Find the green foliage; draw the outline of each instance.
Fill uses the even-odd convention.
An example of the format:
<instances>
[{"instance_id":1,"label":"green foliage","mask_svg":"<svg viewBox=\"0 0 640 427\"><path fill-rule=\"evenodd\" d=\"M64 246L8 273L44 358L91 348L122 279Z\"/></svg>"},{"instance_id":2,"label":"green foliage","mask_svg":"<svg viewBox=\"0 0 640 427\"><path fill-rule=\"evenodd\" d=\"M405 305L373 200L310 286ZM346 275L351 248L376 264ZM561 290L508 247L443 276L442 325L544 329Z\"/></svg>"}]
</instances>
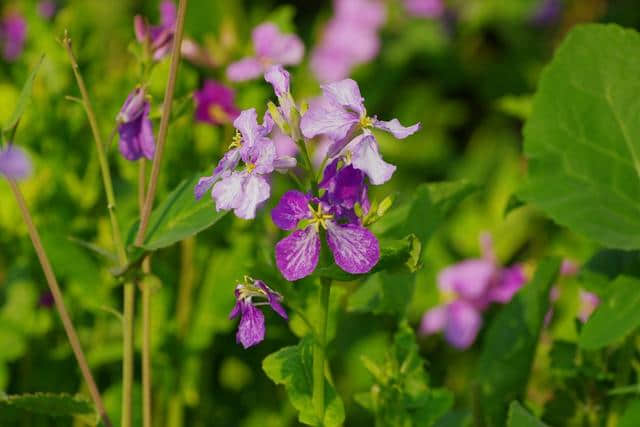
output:
<instances>
[{"instance_id":1,"label":"green foliage","mask_svg":"<svg viewBox=\"0 0 640 427\"><path fill-rule=\"evenodd\" d=\"M558 274L561 260L555 258L548 258L541 261L534 277L496 316L487 329L485 340L476 373L476 393L474 404L477 415L487 427L504 425L509 403L522 397L527 384L544 317L549 306L549 291Z\"/></svg>"},{"instance_id":2,"label":"green foliage","mask_svg":"<svg viewBox=\"0 0 640 427\"><path fill-rule=\"evenodd\" d=\"M522 197L536 205L558 222L608 247L624 249L640 248L640 125L636 107L638 80L634 77L640 73L640 60L637 53L640 49L640 34L612 25L586 25L574 29L558 49L552 62L543 73L534 101L533 110L524 130L526 155L530 158L528 182L521 193Z\"/></svg>"},{"instance_id":3,"label":"green foliage","mask_svg":"<svg viewBox=\"0 0 640 427\"><path fill-rule=\"evenodd\" d=\"M82 416L85 421L93 420L92 425L96 425L98 421L97 413L91 402L80 396L73 396L66 394L36 393L34 394L10 395L0 395L0 422L4 422L8 423L17 421L13 416L13 410L17 409L27 411L48 415L53 417L68 416Z\"/></svg>"},{"instance_id":4,"label":"green foliage","mask_svg":"<svg viewBox=\"0 0 640 427\"><path fill-rule=\"evenodd\" d=\"M624 413L619 422L618 427L634 427L640 425L640 400L636 399L628 404Z\"/></svg>"},{"instance_id":5,"label":"green foliage","mask_svg":"<svg viewBox=\"0 0 640 427\"><path fill-rule=\"evenodd\" d=\"M517 401L513 401L509 408L509 412L508 416L507 427L543 427L547 425L538 420L533 416L524 408Z\"/></svg>"},{"instance_id":6,"label":"green foliage","mask_svg":"<svg viewBox=\"0 0 640 427\"><path fill-rule=\"evenodd\" d=\"M9 133L8 137L9 141L12 141L20 121L31 99L33 84L35 79L44 59L43 55L32 70L29 76L25 82L19 96L13 112L6 124L3 127L3 132L7 132Z\"/></svg>"},{"instance_id":7,"label":"green foliage","mask_svg":"<svg viewBox=\"0 0 640 427\"><path fill-rule=\"evenodd\" d=\"M299 411L299 422L310 425L322 425L328 427L341 426L345 417L343 404L331 383L327 380L325 386L325 418L321 424L312 402L312 359L313 343L311 338L306 337L298 345L286 347L268 356L263 362L263 369L269 378L277 384L284 385L292 405Z\"/></svg>"}]
</instances>

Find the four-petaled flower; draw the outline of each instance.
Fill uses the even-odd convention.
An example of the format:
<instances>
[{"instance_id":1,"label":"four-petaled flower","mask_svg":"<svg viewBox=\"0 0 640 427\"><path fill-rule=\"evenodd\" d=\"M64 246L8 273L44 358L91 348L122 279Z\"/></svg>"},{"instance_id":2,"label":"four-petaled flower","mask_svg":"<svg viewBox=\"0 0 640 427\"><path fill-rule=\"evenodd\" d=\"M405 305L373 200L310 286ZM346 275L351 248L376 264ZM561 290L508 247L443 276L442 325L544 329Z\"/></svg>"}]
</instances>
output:
<instances>
[{"instance_id":1,"label":"four-petaled flower","mask_svg":"<svg viewBox=\"0 0 640 427\"><path fill-rule=\"evenodd\" d=\"M245 58L231 64L227 69L227 77L233 81L244 81L254 79L259 77L266 71L269 66L278 64L283 65L296 65L302 60L304 53L304 46L302 42L296 35L290 34L282 34L276 25L271 23L263 23L254 29L252 33L252 40L255 52L254 56Z\"/></svg>"},{"instance_id":2,"label":"four-petaled flower","mask_svg":"<svg viewBox=\"0 0 640 427\"><path fill-rule=\"evenodd\" d=\"M230 314L230 319L241 316L236 336L236 341L242 344L245 349L260 343L264 339L265 333L265 320L264 315L258 307L262 305L268 305L278 314L287 321L288 317L287 314L281 304L282 296L266 285L263 281L250 278L245 278L245 283L238 284L235 290L236 303Z\"/></svg>"},{"instance_id":3,"label":"four-petaled flower","mask_svg":"<svg viewBox=\"0 0 640 427\"><path fill-rule=\"evenodd\" d=\"M31 174L32 168L31 163L25 152L20 148L12 144L8 144L5 148L0 147L0 175L2 175L9 179L16 180L21 180L26 178Z\"/></svg>"},{"instance_id":4,"label":"four-petaled flower","mask_svg":"<svg viewBox=\"0 0 640 427\"><path fill-rule=\"evenodd\" d=\"M234 103L234 95L233 90L213 80L207 79L202 88L194 93L194 98L196 105L195 117L197 121L216 125L233 122L240 114Z\"/></svg>"},{"instance_id":5,"label":"four-petaled flower","mask_svg":"<svg viewBox=\"0 0 640 427\"><path fill-rule=\"evenodd\" d=\"M134 19L134 29L137 40L144 46L147 52L154 61L159 61L169 54L173 43L176 20L176 8L174 2L170 0L164 0L160 5L161 24L156 26L149 25L147 19L137 14Z\"/></svg>"},{"instance_id":6,"label":"four-petaled flower","mask_svg":"<svg viewBox=\"0 0 640 427\"><path fill-rule=\"evenodd\" d=\"M149 159L153 158L155 150L155 145L152 124L149 117L150 105L147 99L144 88L136 88L127 98L116 118L120 138L119 143L119 149L122 154L127 160L134 161L144 156Z\"/></svg>"},{"instance_id":7,"label":"four-petaled flower","mask_svg":"<svg viewBox=\"0 0 640 427\"><path fill-rule=\"evenodd\" d=\"M332 158L339 155L356 168L363 171L369 178L370 182L375 185L382 184L389 180L395 170L395 166L385 162L379 152L378 144L370 129L376 128L389 132L399 139L404 139L420 129L420 123L407 127L402 126L398 120L384 121L368 116L357 83L349 78L341 81L322 86L323 95L311 102L308 110L301 119L300 127L303 135L309 139L319 135L325 135L335 141L329 149L328 156Z\"/></svg>"}]
</instances>

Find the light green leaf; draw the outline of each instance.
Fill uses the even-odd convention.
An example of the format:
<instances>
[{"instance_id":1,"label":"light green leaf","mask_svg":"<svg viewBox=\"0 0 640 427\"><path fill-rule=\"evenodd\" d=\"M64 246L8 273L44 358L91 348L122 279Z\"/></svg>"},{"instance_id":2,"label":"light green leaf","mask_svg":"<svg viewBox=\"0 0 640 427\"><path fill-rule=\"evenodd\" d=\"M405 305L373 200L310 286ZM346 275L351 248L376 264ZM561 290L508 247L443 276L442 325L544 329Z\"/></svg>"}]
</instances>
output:
<instances>
[{"instance_id":1,"label":"light green leaf","mask_svg":"<svg viewBox=\"0 0 640 427\"><path fill-rule=\"evenodd\" d=\"M285 385L291 403L299 412L299 422L310 425L320 425L319 420L312 402L312 352L313 344L311 339L307 337L301 341L298 345L286 347L268 356L263 360L263 369L269 378L277 384ZM345 416L343 403L330 382L326 380L325 387L325 416L322 425L328 427L341 426L344 421Z\"/></svg>"},{"instance_id":2,"label":"light green leaf","mask_svg":"<svg viewBox=\"0 0 640 427\"><path fill-rule=\"evenodd\" d=\"M19 409L43 414L56 417L59 416L84 416L91 415L95 420L94 426L97 422L97 414L91 402L80 396L73 396L66 394L37 393L33 394L11 395L0 396L0 421L2 421L4 410Z\"/></svg>"},{"instance_id":3,"label":"light green leaf","mask_svg":"<svg viewBox=\"0 0 640 427\"><path fill-rule=\"evenodd\" d=\"M608 247L627 249L640 248L640 127L639 112L640 68L640 36L635 30L626 30L614 25L591 24L574 28L561 45L552 62L544 72L534 99L533 110L524 130L525 152L529 160L528 180L519 195L544 211L559 223Z\"/></svg>"},{"instance_id":4,"label":"light green leaf","mask_svg":"<svg viewBox=\"0 0 640 427\"><path fill-rule=\"evenodd\" d=\"M637 399L630 402L627 407L617 427L636 427L640 425L640 400Z\"/></svg>"},{"instance_id":5,"label":"light green leaf","mask_svg":"<svg viewBox=\"0 0 640 427\"><path fill-rule=\"evenodd\" d=\"M544 427L547 425L537 419L532 415L516 401L513 401L509 408L509 413L508 418L507 427Z\"/></svg>"},{"instance_id":6,"label":"light green leaf","mask_svg":"<svg viewBox=\"0 0 640 427\"><path fill-rule=\"evenodd\" d=\"M627 276L620 276L610 285L611 289L604 301L599 306L584 326L581 333L579 343L581 347L590 350L601 348L613 343L620 341L640 325L640 312L638 308L640 304L640 280Z\"/></svg>"},{"instance_id":7,"label":"light green leaf","mask_svg":"<svg viewBox=\"0 0 640 427\"><path fill-rule=\"evenodd\" d=\"M549 306L549 291L557 276L560 266L560 260L556 258L546 258L541 261L533 279L497 314L487 330L484 345L477 367L476 384L477 390L474 403L477 415L487 427L501 427L505 425L508 405L514 400L521 398L525 390L529 377L543 320Z\"/></svg>"},{"instance_id":8,"label":"light green leaf","mask_svg":"<svg viewBox=\"0 0 640 427\"><path fill-rule=\"evenodd\" d=\"M27 79L23 87L19 96L18 101L10 118L4 126L2 131L10 133L9 138L10 142L12 140L19 122L22 117L31 98L33 83L45 56L43 54L33 69Z\"/></svg>"}]
</instances>

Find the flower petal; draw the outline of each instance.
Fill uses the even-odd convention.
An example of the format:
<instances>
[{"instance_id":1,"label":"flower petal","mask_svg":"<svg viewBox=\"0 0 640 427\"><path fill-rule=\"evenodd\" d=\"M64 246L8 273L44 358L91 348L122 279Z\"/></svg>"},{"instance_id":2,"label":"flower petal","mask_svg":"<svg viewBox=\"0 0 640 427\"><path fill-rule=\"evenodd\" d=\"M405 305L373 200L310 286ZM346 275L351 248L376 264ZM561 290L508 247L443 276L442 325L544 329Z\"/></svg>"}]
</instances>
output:
<instances>
[{"instance_id":1,"label":"flower petal","mask_svg":"<svg viewBox=\"0 0 640 427\"><path fill-rule=\"evenodd\" d=\"M254 29L252 35L253 43L257 56L274 64L291 65L297 64L301 61L304 54L304 45L300 39L294 34L285 34L281 33L277 26L272 23L264 23Z\"/></svg>"},{"instance_id":2,"label":"flower petal","mask_svg":"<svg viewBox=\"0 0 640 427\"><path fill-rule=\"evenodd\" d=\"M353 79L345 79L340 81L327 84L321 86L325 97L359 115L365 114L364 99L360 93L358 85Z\"/></svg>"},{"instance_id":3,"label":"flower petal","mask_svg":"<svg viewBox=\"0 0 640 427\"><path fill-rule=\"evenodd\" d=\"M222 178L222 179L215 184L212 190L212 196L216 203L216 211L235 209L240 203L242 196L242 189L246 174L239 172L234 172Z\"/></svg>"},{"instance_id":4,"label":"flower petal","mask_svg":"<svg viewBox=\"0 0 640 427\"><path fill-rule=\"evenodd\" d=\"M233 123L234 127L239 130L243 138L243 150L252 147L259 138L265 135L264 132L264 127L260 126L257 121L257 113L254 107L246 110L243 110Z\"/></svg>"},{"instance_id":5,"label":"flower petal","mask_svg":"<svg viewBox=\"0 0 640 427\"><path fill-rule=\"evenodd\" d=\"M242 315L236 336L236 341L242 344L245 349L246 349L259 343L264 339L265 333L265 323L264 314L257 308L248 302L242 306Z\"/></svg>"},{"instance_id":6,"label":"flower petal","mask_svg":"<svg viewBox=\"0 0 640 427\"><path fill-rule=\"evenodd\" d=\"M448 311L446 305L443 305L432 308L423 315L419 331L423 335L431 335L435 333L439 332L443 330L447 322Z\"/></svg>"},{"instance_id":7,"label":"flower petal","mask_svg":"<svg viewBox=\"0 0 640 427\"><path fill-rule=\"evenodd\" d=\"M272 309L278 314L285 319L288 320L288 316L286 312L280 303L281 299L282 299L281 295L274 291L261 280L256 280L255 285L264 291L267 296L268 301Z\"/></svg>"},{"instance_id":8,"label":"flower petal","mask_svg":"<svg viewBox=\"0 0 640 427\"><path fill-rule=\"evenodd\" d=\"M311 218L311 213L308 205L309 197L301 192L294 190L290 190L284 194L276 206L272 209L271 213L272 219L275 225L284 230L291 230L295 228L300 220L307 218Z\"/></svg>"},{"instance_id":9,"label":"flower petal","mask_svg":"<svg viewBox=\"0 0 640 427\"><path fill-rule=\"evenodd\" d=\"M518 291L522 287L526 281L523 269L520 265L515 265L511 267L504 269L500 272L498 280L496 282L491 288L489 292L489 300L494 302L505 303L509 302Z\"/></svg>"},{"instance_id":10,"label":"flower petal","mask_svg":"<svg viewBox=\"0 0 640 427\"><path fill-rule=\"evenodd\" d=\"M413 134L422 128L419 122L411 126L407 127L402 126L400 122L396 119L392 119L391 121L386 121L376 120L374 123L374 127L386 131L390 133L395 137L399 139L403 139Z\"/></svg>"},{"instance_id":11,"label":"flower petal","mask_svg":"<svg viewBox=\"0 0 640 427\"><path fill-rule=\"evenodd\" d=\"M309 108L302 118L300 125L301 130L304 136L308 138L312 138L318 135L325 135L334 140L341 140L345 138L359 122L359 117L357 113L350 112L335 102L324 96L315 99L310 102Z\"/></svg>"},{"instance_id":12,"label":"flower petal","mask_svg":"<svg viewBox=\"0 0 640 427\"><path fill-rule=\"evenodd\" d=\"M375 185L379 185L388 181L396 170L396 166L385 162L380 155L377 142L374 136L369 133L364 133L350 142L346 149L352 151L352 164L354 168L361 170L368 176L371 183Z\"/></svg>"},{"instance_id":13,"label":"flower petal","mask_svg":"<svg viewBox=\"0 0 640 427\"><path fill-rule=\"evenodd\" d=\"M497 273L497 269L492 262L482 259L470 259L456 264L441 271L437 279L440 290L446 292L454 292L464 299L473 300L482 298L489 289L493 278Z\"/></svg>"},{"instance_id":14,"label":"flower petal","mask_svg":"<svg viewBox=\"0 0 640 427\"><path fill-rule=\"evenodd\" d=\"M155 143L152 125L151 119L150 121L149 117L149 106L148 102L143 113L139 137L139 142L141 151L143 156L150 160L152 160L155 153Z\"/></svg>"},{"instance_id":15,"label":"flower petal","mask_svg":"<svg viewBox=\"0 0 640 427\"><path fill-rule=\"evenodd\" d=\"M276 156L276 148L274 142L267 138L261 137L251 146L241 149L243 161L248 164L253 164L255 168L253 173L262 174L266 174L271 173L274 169L274 163Z\"/></svg>"},{"instance_id":16,"label":"flower petal","mask_svg":"<svg viewBox=\"0 0 640 427\"><path fill-rule=\"evenodd\" d=\"M276 256L276 263L280 271L287 280L294 281L305 277L311 274L316 268L318 261L321 247L321 243L317 231L312 227L308 227L303 230L296 230L288 236L277 243L275 248Z\"/></svg>"},{"instance_id":17,"label":"flower petal","mask_svg":"<svg viewBox=\"0 0 640 427\"><path fill-rule=\"evenodd\" d=\"M249 220L255 218L256 212L259 206L269 198L270 194L270 186L266 179L262 176L253 174L249 174L245 179L243 183L240 197L237 205L234 210L234 212L238 217Z\"/></svg>"},{"instance_id":18,"label":"flower petal","mask_svg":"<svg viewBox=\"0 0 640 427\"><path fill-rule=\"evenodd\" d=\"M273 164L274 169L280 172L286 173L287 170L291 169L296 167L297 161L295 157L288 156L284 156L276 159Z\"/></svg>"},{"instance_id":19,"label":"flower petal","mask_svg":"<svg viewBox=\"0 0 640 427\"><path fill-rule=\"evenodd\" d=\"M257 58L251 57L247 57L231 64L227 68L226 73L229 80L239 82L257 78L263 73L263 66Z\"/></svg>"},{"instance_id":20,"label":"flower petal","mask_svg":"<svg viewBox=\"0 0 640 427\"><path fill-rule=\"evenodd\" d=\"M471 346L475 340L482 324L482 317L478 310L468 303L459 299L448 306L448 320L445 329L445 339L454 347L460 349L465 349Z\"/></svg>"},{"instance_id":21,"label":"flower petal","mask_svg":"<svg viewBox=\"0 0 640 427\"><path fill-rule=\"evenodd\" d=\"M26 178L32 173L32 165L26 153L19 147L12 144L3 149L0 148L0 174L1 174L10 179L17 180L21 180Z\"/></svg>"},{"instance_id":22,"label":"flower petal","mask_svg":"<svg viewBox=\"0 0 640 427\"><path fill-rule=\"evenodd\" d=\"M345 271L354 274L360 274L369 272L377 263L380 257L380 250L378 241L374 234L364 227L354 224L339 225L331 221L327 222L327 242L337 265Z\"/></svg>"},{"instance_id":23,"label":"flower petal","mask_svg":"<svg viewBox=\"0 0 640 427\"><path fill-rule=\"evenodd\" d=\"M274 65L269 67L266 71L264 75L265 80L273 86L274 91L278 97L282 97L283 95L289 92L290 88L290 74L280 65Z\"/></svg>"}]
</instances>

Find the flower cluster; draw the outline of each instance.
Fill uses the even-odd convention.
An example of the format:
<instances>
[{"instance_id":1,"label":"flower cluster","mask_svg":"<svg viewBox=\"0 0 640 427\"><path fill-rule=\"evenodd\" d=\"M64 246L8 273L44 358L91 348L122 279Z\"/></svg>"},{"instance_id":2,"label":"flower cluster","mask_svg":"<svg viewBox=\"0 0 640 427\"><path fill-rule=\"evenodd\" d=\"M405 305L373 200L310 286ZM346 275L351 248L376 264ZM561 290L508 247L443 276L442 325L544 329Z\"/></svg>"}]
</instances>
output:
<instances>
[{"instance_id":1,"label":"flower cluster","mask_svg":"<svg viewBox=\"0 0 640 427\"><path fill-rule=\"evenodd\" d=\"M0 147L0 175L13 180L21 180L26 178L31 174L32 168L31 162L24 151L20 148L10 143L4 148Z\"/></svg>"},{"instance_id":2,"label":"flower cluster","mask_svg":"<svg viewBox=\"0 0 640 427\"><path fill-rule=\"evenodd\" d=\"M466 349L473 344L482 325L482 313L493 303L507 303L523 285L526 280L522 267L518 264L504 269L497 264L492 248L491 238L485 234L481 239L483 254L483 258L466 260L445 269L438 276L438 285L440 290L449 301L426 312L421 321L420 332L424 335L429 335L443 331L446 339L451 345L459 349Z\"/></svg>"},{"instance_id":3,"label":"flower cluster","mask_svg":"<svg viewBox=\"0 0 640 427\"><path fill-rule=\"evenodd\" d=\"M143 46L147 55L154 61L159 61L168 55L172 48L176 21L176 7L172 0L164 0L160 5L161 24L154 26L149 24L145 18L137 14L134 19L134 29L136 38Z\"/></svg>"},{"instance_id":4,"label":"flower cluster","mask_svg":"<svg viewBox=\"0 0 640 427\"><path fill-rule=\"evenodd\" d=\"M11 11L0 22L0 46L2 47L3 57L6 61L11 62L17 60L23 51L27 33L27 24L25 19L21 14L16 11Z\"/></svg>"}]
</instances>

